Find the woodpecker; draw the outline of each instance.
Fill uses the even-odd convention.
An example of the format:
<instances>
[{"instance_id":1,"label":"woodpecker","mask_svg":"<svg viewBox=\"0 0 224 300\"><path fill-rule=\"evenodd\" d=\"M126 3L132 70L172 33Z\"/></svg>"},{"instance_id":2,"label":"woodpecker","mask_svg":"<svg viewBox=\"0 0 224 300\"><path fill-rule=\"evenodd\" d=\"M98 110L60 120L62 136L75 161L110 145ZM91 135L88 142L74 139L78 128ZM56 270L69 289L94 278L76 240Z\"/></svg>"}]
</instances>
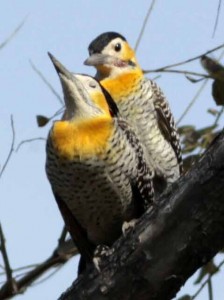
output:
<instances>
[{"instance_id":1,"label":"woodpecker","mask_svg":"<svg viewBox=\"0 0 224 300\"><path fill-rule=\"evenodd\" d=\"M84 62L85 65L94 66L97 70L95 78L99 79L102 86L110 93L117 105L121 114L132 126L143 145L147 162L153 169L155 173L155 184L159 183L156 188L161 191L168 185L176 181L182 172L182 162L180 142L179 137L172 113L167 100L158 85L153 81L145 77L141 68L137 61L135 53L128 43L125 37L118 33L114 32L107 32L100 35L90 43L88 48L90 56Z\"/></svg>"},{"instance_id":2,"label":"woodpecker","mask_svg":"<svg viewBox=\"0 0 224 300\"><path fill-rule=\"evenodd\" d=\"M153 179L153 171L148 168L145 161L141 144L127 122L120 117L117 107L110 95L94 78L86 75L74 74L68 71L53 55L49 54L60 79L63 91L65 104L65 111L60 121L55 121L49 133L46 149L47 156L46 161L46 172L58 205L70 233L81 254L90 260L97 245L106 245L110 247L119 236L121 232L123 222L137 218L154 202Z\"/></svg>"}]
</instances>

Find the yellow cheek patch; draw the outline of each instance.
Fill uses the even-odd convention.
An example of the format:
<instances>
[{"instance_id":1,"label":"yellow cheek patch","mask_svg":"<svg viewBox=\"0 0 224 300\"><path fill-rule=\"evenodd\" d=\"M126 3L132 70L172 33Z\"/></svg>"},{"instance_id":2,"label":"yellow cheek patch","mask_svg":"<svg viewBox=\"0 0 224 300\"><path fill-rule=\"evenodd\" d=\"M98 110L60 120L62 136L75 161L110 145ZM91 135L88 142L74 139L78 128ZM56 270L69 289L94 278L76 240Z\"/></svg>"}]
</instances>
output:
<instances>
[{"instance_id":1,"label":"yellow cheek patch","mask_svg":"<svg viewBox=\"0 0 224 300\"><path fill-rule=\"evenodd\" d=\"M108 141L113 132L113 122L111 118L103 116L105 117L98 117L93 119L76 122L60 121L55 122L52 131L51 136L53 144L58 154L62 157L66 159L71 160L75 157L79 157L80 160L87 158L104 154L106 149L108 145Z\"/></svg>"},{"instance_id":2,"label":"yellow cheek patch","mask_svg":"<svg viewBox=\"0 0 224 300\"><path fill-rule=\"evenodd\" d=\"M102 92L96 91L92 93L91 92L91 97L92 101L106 113L109 115L110 115L109 108L104 95L103 96Z\"/></svg>"},{"instance_id":3,"label":"yellow cheek patch","mask_svg":"<svg viewBox=\"0 0 224 300\"><path fill-rule=\"evenodd\" d=\"M141 69L136 69L129 71L122 74L122 73L115 77L111 78L107 78L101 81L101 83L106 90L110 93L115 102L119 102L123 97L127 97L131 94L135 92L136 89L138 89L138 84L141 79L142 79L143 75Z\"/></svg>"}]
</instances>

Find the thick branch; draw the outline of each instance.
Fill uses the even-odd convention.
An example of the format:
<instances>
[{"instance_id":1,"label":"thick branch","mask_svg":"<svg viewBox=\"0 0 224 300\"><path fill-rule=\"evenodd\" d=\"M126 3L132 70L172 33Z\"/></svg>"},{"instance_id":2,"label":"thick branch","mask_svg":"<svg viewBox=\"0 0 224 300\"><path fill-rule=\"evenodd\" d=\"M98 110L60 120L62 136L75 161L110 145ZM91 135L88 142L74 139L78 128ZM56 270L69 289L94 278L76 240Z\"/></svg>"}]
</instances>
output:
<instances>
[{"instance_id":1,"label":"thick branch","mask_svg":"<svg viewBox=\"0 0 224 300\"><path fill-rule=\"evenodd\" d=\"M140 219L134 231L129 233L126 238L119 239L114 245L114 252L104 263L100 274L95 270L90 270L76 280L70 289L61 296L59 300L84 299L123 299L127 300L134 299L167 300L173 298L184 283L197 269L207 262L223 247L224 240L224 131L213 143L206 152L202 159L183 177L161 196L158 202L158 206L151 209Z\"/></svg>"}]
</instances>

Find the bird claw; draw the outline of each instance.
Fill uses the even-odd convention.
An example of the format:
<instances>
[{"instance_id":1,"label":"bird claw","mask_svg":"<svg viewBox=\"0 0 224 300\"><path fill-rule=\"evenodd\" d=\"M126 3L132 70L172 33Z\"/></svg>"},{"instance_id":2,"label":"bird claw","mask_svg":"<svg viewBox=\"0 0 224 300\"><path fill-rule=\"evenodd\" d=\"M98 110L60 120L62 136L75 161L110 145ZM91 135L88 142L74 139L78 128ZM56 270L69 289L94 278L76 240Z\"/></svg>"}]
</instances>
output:
<instances>
[{"instance_id":1,"label":"bird claw","mask_svg":"<svg viewBox=\"0 0 224 300\"><path fill-rule=\"evenodd\" d=\"M94 252L93 263L95 267L98 271L100 274L103 265L103 261L105 261L112 253L113 255L114 249L109 247L105 245L98 245L95 250Z\"/></svg>"},{"instance_id":2,"label":"bird claw","mask_svg":"<svg viewBox=\"0 0 224 300\"><path fill-rule=\"evenodd\" d=\"M137 219L132 219L132 220L128 222L126 221L123 223L122 228L122 232L124 236L126 236L128 232L134 228L137 222Z\"/></svg>"}]
</instances>

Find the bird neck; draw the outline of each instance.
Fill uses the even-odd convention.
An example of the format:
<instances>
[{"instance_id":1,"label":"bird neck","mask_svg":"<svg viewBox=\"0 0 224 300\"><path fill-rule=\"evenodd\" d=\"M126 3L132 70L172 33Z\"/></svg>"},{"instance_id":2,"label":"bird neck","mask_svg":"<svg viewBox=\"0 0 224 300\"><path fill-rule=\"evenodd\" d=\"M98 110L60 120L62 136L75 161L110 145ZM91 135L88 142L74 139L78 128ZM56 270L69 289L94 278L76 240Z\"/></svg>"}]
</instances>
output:
<instances>
[{"instance_id":1,"label":"bird neck","mask_svg":"<svg viewBox=\"0 0 224 300\"><path fill-rule=\"evenodd\" d=\"M113 131L113 119L108 116L101 116L97 117L83 121L57 121L55 122L51 132L51 137L53 145L57 152L59 156L64 158L70 160L78 156L80 160L89 157L100 155L104 153L106 146L107 148L108 141Z\"/></svg>"},{"instance_id":2,"label":"bird neck","mask_svg":"<svg viewBox=\"0 0 224 300\"><path fill-rule=\"evenodd\" d=\"M100 108L104 113L110 116L110 112L109 109L108 104L103 93L100 91L101 92L97 91L96 91L91 93L91 98L93 102L94 102L96 106Z\"/></svg>"},{"instance_id":3,"label":"bird neck","mask_svg":"<svg viewBox=\"0 0 224 300\"><path fill-rule=\"evenodd\" d=\"M116 74L112 74L108 77L102 80L101 79L101 83L106 90L110 93L113 99L117 102L135 92L139 87L139 85L144 76L142 71L140 68L136 68L131 70L125 71L121 73Z\"/></svg>"}]
</instances>

